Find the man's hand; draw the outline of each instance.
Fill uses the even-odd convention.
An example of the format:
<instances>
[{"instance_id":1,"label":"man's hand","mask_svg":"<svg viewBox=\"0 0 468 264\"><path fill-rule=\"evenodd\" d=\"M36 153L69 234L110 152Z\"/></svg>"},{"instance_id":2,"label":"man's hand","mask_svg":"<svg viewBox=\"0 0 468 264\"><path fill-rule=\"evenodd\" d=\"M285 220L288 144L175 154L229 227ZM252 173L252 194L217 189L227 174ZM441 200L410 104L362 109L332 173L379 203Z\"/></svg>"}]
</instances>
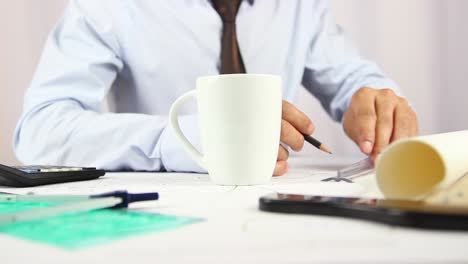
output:
<instances>
[{"instance_id":1,"label":"man's hand","mask_svg":"<svg viewBox=\"0 0 468 264\"><path fill-rule=\"evenodd\" d=\"M379 90L368 88L362 88L355 93L348 109L344 115L343 125L346 133L358 145L362 152L368 155L375 161L378 155L391 143L399 139L417 135L418 133L418 121L415 113L408 104L406 100L398 96L390 89Z\"/></svg>"},{"instance_id":2,"label":"man's hand","mask_svg":"<svg viewBox=\"0 0 468 264\"><path fill-rule=\"evenodd\" d=\"M304 142L304 136L300 133L313 134L315 127L311 120L302 112L289 102L283 100L282 107L281 141L295 151L299 151L303 148ZM288 169L288 165L287 160L289 156L289 153L287 149L280 144L278 155L277 163L274 172L274 176L280 176L286 173Z\"/></svg>"}]
</instances>

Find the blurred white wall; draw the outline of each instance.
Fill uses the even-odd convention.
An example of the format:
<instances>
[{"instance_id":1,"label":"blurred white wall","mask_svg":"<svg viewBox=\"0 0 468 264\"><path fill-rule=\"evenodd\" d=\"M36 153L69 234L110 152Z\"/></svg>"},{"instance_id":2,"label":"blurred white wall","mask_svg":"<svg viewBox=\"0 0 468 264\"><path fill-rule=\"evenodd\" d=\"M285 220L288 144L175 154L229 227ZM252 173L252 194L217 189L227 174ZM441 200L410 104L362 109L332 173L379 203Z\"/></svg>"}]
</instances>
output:
<instances>
[{"instance_id":1,"label":"blurred white wall","mask_svg":"<svg viewBox=\"0 0 468 264\"><path fill-rule=\"evenodd\" d=\"M398 82L419 115L422 134L468 129L468 117L465 103L468 99L468 50L468 31L467 22L468 0L332 0L336 21L345 28L365 56L377 61L388 74ZM28 0L15 0L0 2L0 163L12 164L16 162L11 147L13 130L22 108L22 96L31 79L46 37L51 28L59 17L67 0L32 1ZM315 122L317 127L316 136L325 142L339 155L354 155L358 153L355 146L345 137L339 124L331 122L315 100L303 91L299 105ZM305 151L318 155L322 155L308 146Z\"/></svg>"},{"instance_id":2,"label":"blurred white wall","mask_svg":"<svg viewBox=\"0 0 468 264\"><path fill-rule=\"evenodd\" d=\"M59 17L67 1L63 0L31 1L29 0L15 0L11 1L0 1L0 163L9 164L13 164L17 162L12 151L12 137L15 125L21 113L22 108L23 94L31 79L43 47L46 36Z\"/></svg>"},{"instance_id":3,"label":"blurred white wall","mask_svg":"<svg viewBox=\"0 0 468 264\"><path fill-rule=\"evenodd\" d=\"M425 134L468 129L468 117L465 103L468 99L468 15L468 1L461 0L333 0L333 10L337 23L343 26L359 48L364 56L374 60L399 84L412 106L419 115L421 133ZM329 121L317 103L310 104L310 96L304 93L300 105L315 120L317 128L316 134L334 150L343 155L354 155L358 153L354 144L346 139L340 126ZM308 148L313 154L321 154Z\"/></svg>"}]
</instances>

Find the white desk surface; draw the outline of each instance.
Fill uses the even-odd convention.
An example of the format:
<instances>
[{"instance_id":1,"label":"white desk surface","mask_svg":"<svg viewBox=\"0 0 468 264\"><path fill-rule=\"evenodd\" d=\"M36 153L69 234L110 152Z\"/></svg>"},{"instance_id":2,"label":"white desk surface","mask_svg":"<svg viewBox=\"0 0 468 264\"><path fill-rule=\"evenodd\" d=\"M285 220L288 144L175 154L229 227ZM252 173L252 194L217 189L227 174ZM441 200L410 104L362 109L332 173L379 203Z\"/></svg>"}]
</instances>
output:
<instances>
[{"instance_id":1,"label":"white desk surface","mask_svg":"<svg viewBox=\"0 0 468 264\"><path fill-rule=\"evenodd\" d=\"M356 160L342 159L338 161L312 159L305 157L296 157L291 160L291 170L286 176L274 178L270 185L245 187L216 186L209 182L208 175L198 174L156 173L110 173L100 180L21 189L0 188L0 191L23 193L33 191L37 193L96 193L121 189L132 191L159 191L161 196L160 201L140 204L135 210L205 218L203 222L164 232L138 236L91 248L71 251L0 235L0 263L107 263L111 264L122 263L259 263L379 263L468 263L468 232L452 232L430 231L394 227L365 221L319 216L285 215L258 211L258 197L276 191L314 194L351 196L355 195L378 196L372 176L364 177L355 184L330 182L326 183L319 181L333 174L335 170Z\"/></svg>"}]
</instances>

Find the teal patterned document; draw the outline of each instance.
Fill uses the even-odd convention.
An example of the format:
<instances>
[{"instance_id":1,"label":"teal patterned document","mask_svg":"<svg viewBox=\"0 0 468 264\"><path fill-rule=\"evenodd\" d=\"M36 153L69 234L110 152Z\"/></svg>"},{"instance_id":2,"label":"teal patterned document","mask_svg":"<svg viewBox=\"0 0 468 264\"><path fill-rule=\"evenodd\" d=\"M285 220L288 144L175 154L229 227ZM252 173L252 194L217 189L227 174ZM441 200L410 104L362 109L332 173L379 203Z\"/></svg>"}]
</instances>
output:
<instances>
[{"instance_id":1,"label":"teal patterned document","mask_svg":"<svg viewBox=\"0 0 468 264\"><path fill-rule=\"evenodd\" d=\"M81 213L58 216L40 220L16 223L0 226L0 234L6 234L19 238L47 244L67 249L78 249L108 243L117 240L136 235L159 232L173 229L201 221L201 219L195 218L136 212L121 210L103 209ZM0 214L16 212L44 207L53 205L49 203L14 202L0 202Z\"/></svg>"}]
</instances>

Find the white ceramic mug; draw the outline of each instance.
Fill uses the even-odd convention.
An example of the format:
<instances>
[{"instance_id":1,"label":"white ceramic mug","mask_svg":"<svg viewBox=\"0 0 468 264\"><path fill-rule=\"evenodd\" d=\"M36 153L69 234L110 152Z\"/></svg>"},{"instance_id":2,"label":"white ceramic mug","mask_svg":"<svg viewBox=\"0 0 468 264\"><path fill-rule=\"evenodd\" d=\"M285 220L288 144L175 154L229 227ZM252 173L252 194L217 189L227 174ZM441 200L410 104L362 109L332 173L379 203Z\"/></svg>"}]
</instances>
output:
<instances>
[{"instance_id":1,"label":"white ceramic mug","mask_svg":"<svg viewBox=\"0 0 468 264\"><path fill-rule=\"evenodd\" d=\"M276 163L280 140L281 124L282 98L281 77L273 75L249 74L230 74L226 75L207 76L198 78L196 82L196 89L186 93L176 100L170 109L170 123L180 141L188 152L201 166L207 170L213 182L222 185L251 185L268 183L272 176ZM203 155L191 144L183 134L178 123L178 112L183 103L191 98L197 98L198 105Z\"/></svg>"}]
</instances>

